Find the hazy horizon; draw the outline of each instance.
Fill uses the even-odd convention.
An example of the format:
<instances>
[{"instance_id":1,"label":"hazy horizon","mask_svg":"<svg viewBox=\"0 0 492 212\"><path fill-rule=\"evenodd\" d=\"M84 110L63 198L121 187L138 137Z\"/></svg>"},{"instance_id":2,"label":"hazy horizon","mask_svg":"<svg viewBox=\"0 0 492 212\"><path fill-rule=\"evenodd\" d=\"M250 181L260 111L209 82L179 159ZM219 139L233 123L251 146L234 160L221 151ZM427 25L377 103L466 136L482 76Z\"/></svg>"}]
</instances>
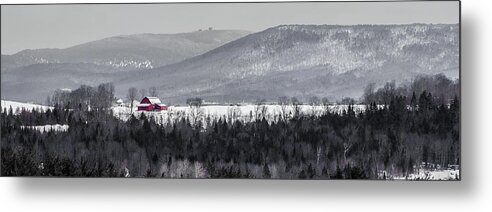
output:
<instances>
[{"instance_id":1,"label":"hazy horizon","mask_svg":"<svg viewBox=\"0 0 492 212\"><path fill-rule=\"evenodd\" d=\"M256 32L280 25L302 24L309 25L377 25L412 24L416 23L427 24L457 24L459 20L458 12L460 3L456 1L445 1L443 2L302 2L280 3L195 3L131 4L76 4L54 5L2 5L1 12L1 54L11 55L26 49L59 48L65 48L109 37L125 35L144 34L172 34L192 32L210 27L217 30L241 30Z\"/></svg>"}]
</instances>

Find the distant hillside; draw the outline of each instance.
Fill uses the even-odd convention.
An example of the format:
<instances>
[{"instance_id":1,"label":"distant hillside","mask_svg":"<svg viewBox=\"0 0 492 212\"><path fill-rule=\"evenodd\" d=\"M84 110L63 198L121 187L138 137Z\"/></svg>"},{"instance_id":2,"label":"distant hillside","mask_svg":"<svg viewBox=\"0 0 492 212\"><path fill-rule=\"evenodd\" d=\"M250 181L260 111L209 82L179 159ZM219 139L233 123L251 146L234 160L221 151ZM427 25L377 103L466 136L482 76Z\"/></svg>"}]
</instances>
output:
<instances>
[{"instance_id":1,"label":"distant hillside","mask_svg":"<svg viewBox=\"0 0 492 212\"><path fill-rule=\"evenodd\" d=\"M284 25L270 28L260 32L242 36L226 31L220 32L209 31L181 34L179 40L193 40L192 45L188 42L159 42L171 35L143 35L116 37L62 50L38 50L50 52L64 51L86 52L83 60L93 62L72 62L49 64L37 64L2 71L2 98L23 101L32 101L43 102L47 94L59 88L75 88L83 84L93 85L104 82L113 82L118 96L125 97L128 88L133 87L144 90L155 85L158 89L160 97L169 103L183 103L187 98L198 96L209 101L228 102L253 101L260 98L275 100L280 96L295 96L302 99L306 99L313 95L335 99L343 97L360 97L365 86L370 82L380 86L385 82L394 80L398 83L411 80L416 76L424 74L432 75L442 73L449 78L456 79L459 75L459 28L458 24L444 25L411 24L413 25L367 25L345 26L319 25ZM195 43L212 43L217 44L215 40L222 37L239 38L202 54L170 64L155 68L156 61L144 71L139 71L114 65L101 64L93 61L105 61L111 55L134 55L138 57L154 50L165 56L155 56L163 60L171 58L184 58L179 52L190 52ZM147 43L148 48L140 48L134 43ZM147 40L144 42L134 42L134 40ZM127 47L116 50L119 45ZM154 40L148 37L159 37Z\"/></svg>"},{"instance_id":2,"label":"distant hillside","mask_svg":"<svg viewBox=\"0 0 492 212\"><path fill-rule=\"evenodd\" d=\"M15 69L11 71L2 72L1 77L1 85L2 99L6 99L24 102L26 101L30 102L32 101L40 103L44 103L48 95L50 95L57 89L65 89L63 88L73 89L78 87L83 84L94 86L101 83L113 81L119 75L114 73L116 70L110 67L86 63L56 63L54 64L36 64Z\"/></svg>"},{"instance_id":3,"label":"distant hillside","mask_svg":"<svg viewBox=\"0 0 492 212\"><path fill-rule=\"evenodd\" d=\"M86 43L63 49L47 49L25 50L12 55L2 55L2 72L27 65L49 63L90 63L98 65L110 66L116 70L148 69L178 62L185 59L201 54L248 34L250 32L235 30L207 30L187 33L171 34L144 34L117 36Z\"/></svg>"},{"instance_id":4,"label":"distant hillside","mask_svg":"<svg viewBox=\"0 0 492 212\"><path fill-rule=\"evenodd\" d=\"M344 96L359 97L367 83L374 82L380 85L386 81L395 80L399 82L409 80L418 75L442 73L451 78L457 78L459 74L459 25L437 25L413 24L411 25L369 25L347 26L312 25L287 25L279 26L246 36L203 54L178 63L146 71L145 73L132 74L116 83L119 94L123 95L128 87L146 88L157 85L161 96L172 101L181 101L192 96L199 96L212 101L249 101L259 98L275 99L281 95L304 97L315 95L339 98Z\"/></svg>"}]
</instances>

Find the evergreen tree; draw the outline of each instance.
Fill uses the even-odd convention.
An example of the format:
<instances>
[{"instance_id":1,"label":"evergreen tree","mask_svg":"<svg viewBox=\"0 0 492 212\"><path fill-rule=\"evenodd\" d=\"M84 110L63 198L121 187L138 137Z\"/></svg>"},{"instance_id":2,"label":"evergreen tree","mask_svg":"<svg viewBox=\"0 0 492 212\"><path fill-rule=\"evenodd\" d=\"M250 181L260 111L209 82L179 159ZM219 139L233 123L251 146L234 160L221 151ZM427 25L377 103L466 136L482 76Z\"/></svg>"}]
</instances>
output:
<instances>
[{"instance_id":1,"label":"evergreen tree","mask_svg":"<svg viewBox=\"0 0 492 212\"><path fill-rule=\"evenodd\" d=\"M271 173L267 164L265 163L263 167L263 177L269 179L267 178L271 178Z\"/></svg>"}]
</instances>

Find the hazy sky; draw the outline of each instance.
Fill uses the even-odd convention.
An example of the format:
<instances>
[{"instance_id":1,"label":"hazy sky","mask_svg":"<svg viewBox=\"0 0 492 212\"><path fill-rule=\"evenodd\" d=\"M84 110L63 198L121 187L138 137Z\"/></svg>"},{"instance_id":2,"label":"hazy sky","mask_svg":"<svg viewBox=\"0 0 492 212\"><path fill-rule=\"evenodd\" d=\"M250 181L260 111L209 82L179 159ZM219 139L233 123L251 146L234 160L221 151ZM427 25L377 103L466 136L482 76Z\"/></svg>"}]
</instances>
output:
<instances>
[{"instance_id":1,"label":"hazy sky","mask_svg":"<svg viewBox=\"0 0 492 212\"><path fill-rule=\"evenodd\" d=\"M459 23L459 6L457 2L325 2L313 3L238 3L162 4L62 5L1 5L1 54L12 54L24 49L51 48L63 48L94 40L117 35L145 33L173 33L194 31L211 27L218 29L239 29L253 31L259 31L281 24L338 24L342 25L361 24L398 24L421 23Z\"/></svg>"}]
</instances>

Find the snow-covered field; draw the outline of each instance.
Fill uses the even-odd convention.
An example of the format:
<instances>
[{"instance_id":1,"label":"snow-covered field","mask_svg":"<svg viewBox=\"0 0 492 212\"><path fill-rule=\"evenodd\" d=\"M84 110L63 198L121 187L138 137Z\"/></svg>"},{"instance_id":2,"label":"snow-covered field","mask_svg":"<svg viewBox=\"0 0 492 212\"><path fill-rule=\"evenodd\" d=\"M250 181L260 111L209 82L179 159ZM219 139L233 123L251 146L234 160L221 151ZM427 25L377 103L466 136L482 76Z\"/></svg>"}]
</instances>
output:
<instances>
[{"instance_id":1,"label":"snow-covered field","mask_svg":"<svg viewBox=\"0 0 492 212\"><path fill-rule=\"evenodd\" d=\"M188 118L192 123L199 122L205 123L208 120L221 119L231 121L239 120L243 122L254 121L257 117L264 118L271 123L282 118L284 114L288 117L292 117L295 112L294 106L266 105L262 106L250 105L206 105L201 107L177 106L170 106L168 110L157 112L147 112L137 111L136 106L133 110L133 113L137 118L144 114L155 119L157 123L163 124L172 123L183 118ZM382 171L379 178L383 180L383 172L387 179L394 180L460 180L460 168L452 166L445 168L434 165L426 165L422 164L414 168L414 173L403 176L388 176L386 172ZM349 105L331 105L326 107L322 106L300 105L299 110L301 114L319 116L326 110L335 113L340 113L347 109ZM52 107L35 104L15 102L13 101L1 100L1 107L8 110L11 106L14 112L19 111L23 108L27 110L37 109L46 110ZM51 131L58 132L68 131L69 125L54 125L28 126L21 126L24 128L28 128L40 131L42 133ZM122 106L114 106L112 109L115 116L123 120L127 120L131 116L130 107ZM354 105L354 111L357 113L365 110L365 105ZM259 111L258 115L255 113Z\"/></svg>"},{"instance_id":2,"label":"snow-covered field","mask_svg":"<svg viewBox=\"0 0 492 212\"><path fill-rule=\"evenodd\" d=\"M8 111L11 106L14 113L16 113L22 110L22 109L27 110L37 109L42 110L44 111L48 109L52 109L52 107L36 104L26 103L14 102L16 101L1 100L1 102L2 112L5 108Z\"/></svg>"},{"instance_id":3,"label":"snow-covered field","mask_svg":"<svg viewBox=\"0 0 492 212\"><path fill-rule=\"evenodd\" d=\"M31 129L36 130L42 133L47 132L51 132L49 131L56 132L63 132L68 130L69 126L68 125L64 125L57 124L53 125L49 125L31 126L23 126L20 128L27 128Z\"/></svg>"},{"instance_id":4,"label":"snow-covered field","mask_svg":"<svg viewBox=\"0 0 492 212\"><path fill-rule=\"evenodd\" d=\"M212 120L221 118L227 120L247 122L256 120L256 117L262 118L263 116L268 122L276 121L282 118L283 116L292 117L295 112L294 106L290 105L286 106L274 105L270 105L258 106L250 104L252 105L212 105L202 106L198 108L186 106L170 106L167 111L151 112L147 112L137 111L137 107L133 109L133 115L139 117L143 114L154 119L161 124L165 124L181 118L189 118L191 122L200 121L204 122L208 119ZM299 108L300 113L306 115L314 115L318 116L324 113L325 107L323 106L300 105ZM130 107L121 106L112 107L115 116L123 120L127 120L131 116ZM349 105L332 105L327 106L329 111L340 113L347 109ZM365 110L365 105L354 105L354 110L356 113Z\"/></svg>"},{"instance_id":5,"label":"snow-covered field","mask_svg":"<svg viewBox=\"0 0 492 212\"><path fill-rule=\"evenodd\" d=\"M438 165L426 165L422 164L418 166L418 168L414 167L414 173L409 174L406 176L388 176L388 179L397 180L460 180L460 169L458 165L451 165L446 168L441 167Z\"/></svg>"},{"instance_id":6,"label":"snow-covered field","mask_svg":"<svg viewBox=\"0 0 492 212\"><path fill-rule=\"evenodd\" d=\"M14 114L18 113L22 110L27 110L32 111L30 110L34 109L42 111L46 111L48 109L53 109L53 107L36 104L28 103L14 102L16 101L1 100L1 102L2 112L5 108L8 111L11 107ZM60 132L67 131L69 127L68 125L64 125L56 124L54 125L50 125L28 126L20 126L23 128L27 128L39 131L42 133L52 131L56 132Z\"/></svg>"},{"instance_id":7,"label":"snow-covered field","mask_svg":"<svg viewBox=\"0 0 492 212\"><path fill-rule=\"evenodd\" d=\"M415 180L419 179L428 180L459 180L460 170L447 169L445 170L419 170L419 172L415 174L411 174L406 178L409 180Z\"/></svg>"},{"instance_id":8,"label":"snow-covered field","mask_svg":"<svg viewBox=\"0 0 492 212\"><path fill-rule=\"evenodd\" d=\"M288 117L292 117L295 112L294 106L290 105L285 106L275 105L268 105L258 106L251 104L244 104L240 105L207 105L199 107L200 108L185 106L170 106L167 111L153 112L147 112L137 111L136 106L133 110L133 114L138 117L143 113L147 116L154 118L157 122L162 124L182 118L188 118L193 121L194 120L220 119L247 121L254 121L256 117L262 118L264 117L269 122L278 120L284 116ZM42 110L53 109L53 107L29 103L24 103L6 100L1 100L1 107L8 110L11 106L14 113L21 111L23 109L28 110L37 109ZM325 106L299 105L299 110L301 114L308 115L320 115L324 113ZM131 116L130 107L124 106L114 106L112 109L115 116L123 120L126 120ZM335 112L340 113L348 108L348 105L331 105L327 107L330 112ZM354 111L359 112L365 110L365 105L354 105Z\"/></svg>"}]
</instances>

